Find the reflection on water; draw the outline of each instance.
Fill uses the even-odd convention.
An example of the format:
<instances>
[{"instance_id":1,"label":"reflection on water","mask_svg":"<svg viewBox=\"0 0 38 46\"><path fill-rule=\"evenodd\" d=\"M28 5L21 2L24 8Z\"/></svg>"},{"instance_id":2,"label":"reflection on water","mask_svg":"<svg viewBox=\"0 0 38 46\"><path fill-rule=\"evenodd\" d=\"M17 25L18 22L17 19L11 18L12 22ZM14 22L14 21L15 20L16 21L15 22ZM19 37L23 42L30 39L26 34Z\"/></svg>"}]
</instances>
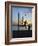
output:
<instances>
[{"instance_id":1,"label":"reflection on water","mask_svg":"<svg viewBox=\"0 0 38 46\"><path fill-rule=\"evenodd\" d=\"M28 26L27 25L25 29L25 26L21 27L23 26L20 27L19 25L19 30L28 30ZM12 26L12 30L11 28L12 32L14 30L18 30L18 26ZM30 27L30 30L32 30L32 27Z\"/></svg>"}]
</instances>

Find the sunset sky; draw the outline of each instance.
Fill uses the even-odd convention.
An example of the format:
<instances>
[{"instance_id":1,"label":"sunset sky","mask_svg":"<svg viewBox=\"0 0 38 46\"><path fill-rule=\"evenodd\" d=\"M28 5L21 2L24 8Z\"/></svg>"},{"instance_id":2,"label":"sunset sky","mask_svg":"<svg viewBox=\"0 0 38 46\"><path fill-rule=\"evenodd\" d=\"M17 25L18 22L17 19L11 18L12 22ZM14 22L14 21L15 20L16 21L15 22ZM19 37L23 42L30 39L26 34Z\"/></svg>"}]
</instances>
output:
<instances>
[{"instance_id":1,"label":"sunset sky","mask_svg":"<svg viewBox=\"0 0 38 46\"><path fill-rule=\"evenodd\" d=\"M28 8L24 7L26 8L16 7L12 7L12 24L13 22L17 23L18 19L18 12L20 17L19 19L21 22L22 19L22 15L25 21L26 20L32 20L32 8ZM26 16L25 17L25 15L26 15Z\"/></svg>"}]
</instances>

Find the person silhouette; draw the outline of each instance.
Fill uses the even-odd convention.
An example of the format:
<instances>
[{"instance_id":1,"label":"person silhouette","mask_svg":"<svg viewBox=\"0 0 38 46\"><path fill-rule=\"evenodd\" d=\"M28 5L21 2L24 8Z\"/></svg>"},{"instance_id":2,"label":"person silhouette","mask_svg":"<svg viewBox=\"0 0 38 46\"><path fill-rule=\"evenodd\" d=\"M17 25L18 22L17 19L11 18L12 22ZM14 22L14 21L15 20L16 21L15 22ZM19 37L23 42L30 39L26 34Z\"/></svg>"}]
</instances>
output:
<instances>
[{"instance_id":1,"label":"person silhouette","mask_svg":"<svg viewBox=\"0 0 38 46\"><path fill-rule=\"evenodd\" d=\"M30 23L28 26L28 30L30 30Z\"/></svg>"},{"instance_id":2,"label":"person silhouette","mask_svg":"<svg viewBox=\"0 0 38 46\"><path fill-rule=\"evenodd\" d=\"M26 27L27 21L25 21L24 23L25 29Z\"/></svg>"}]
</instances>

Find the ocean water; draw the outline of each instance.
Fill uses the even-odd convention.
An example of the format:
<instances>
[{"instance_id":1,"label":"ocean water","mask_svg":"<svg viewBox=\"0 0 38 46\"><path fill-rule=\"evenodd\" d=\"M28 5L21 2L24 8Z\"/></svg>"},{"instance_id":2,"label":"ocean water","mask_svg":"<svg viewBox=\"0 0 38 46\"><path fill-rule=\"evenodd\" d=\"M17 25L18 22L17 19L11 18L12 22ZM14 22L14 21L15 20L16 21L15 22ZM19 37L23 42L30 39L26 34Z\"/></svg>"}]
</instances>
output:
<instances>
[{"instance_id":1,"label":"ocean water","mask_svg":"<svg viewBox=\"0 0 38 46\"><path fill-rule=\"evenodd\" d=\"M11 30L13 31L16 30L17 31L18 30L18 26L11 26ZM26 26L22 27L19 26L19 30L28 30L28 26L27 25L25 29L25 27ZM32 27L30 27L30 30L32 30Z\"/></svg>"}]
</instances>

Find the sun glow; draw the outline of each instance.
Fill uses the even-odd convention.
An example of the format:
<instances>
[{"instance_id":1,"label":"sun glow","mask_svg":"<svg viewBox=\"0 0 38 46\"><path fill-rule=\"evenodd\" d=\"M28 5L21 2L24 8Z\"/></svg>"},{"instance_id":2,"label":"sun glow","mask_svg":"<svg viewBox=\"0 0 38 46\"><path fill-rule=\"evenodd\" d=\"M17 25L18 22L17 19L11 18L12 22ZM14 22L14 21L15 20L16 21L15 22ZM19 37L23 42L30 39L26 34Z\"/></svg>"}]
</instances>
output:
<instances>
[{"instance_id":1,"label":"sun glow","mask_svg":"<svg viewBox=\"0 0 38 46\"><path fill-rule=\"evenodd\" d=\"M24 26L24 22L27 21L26 25L31 24L32 26L32 20L24 20L23 24Z\"/></svg>"}]
</instances>

